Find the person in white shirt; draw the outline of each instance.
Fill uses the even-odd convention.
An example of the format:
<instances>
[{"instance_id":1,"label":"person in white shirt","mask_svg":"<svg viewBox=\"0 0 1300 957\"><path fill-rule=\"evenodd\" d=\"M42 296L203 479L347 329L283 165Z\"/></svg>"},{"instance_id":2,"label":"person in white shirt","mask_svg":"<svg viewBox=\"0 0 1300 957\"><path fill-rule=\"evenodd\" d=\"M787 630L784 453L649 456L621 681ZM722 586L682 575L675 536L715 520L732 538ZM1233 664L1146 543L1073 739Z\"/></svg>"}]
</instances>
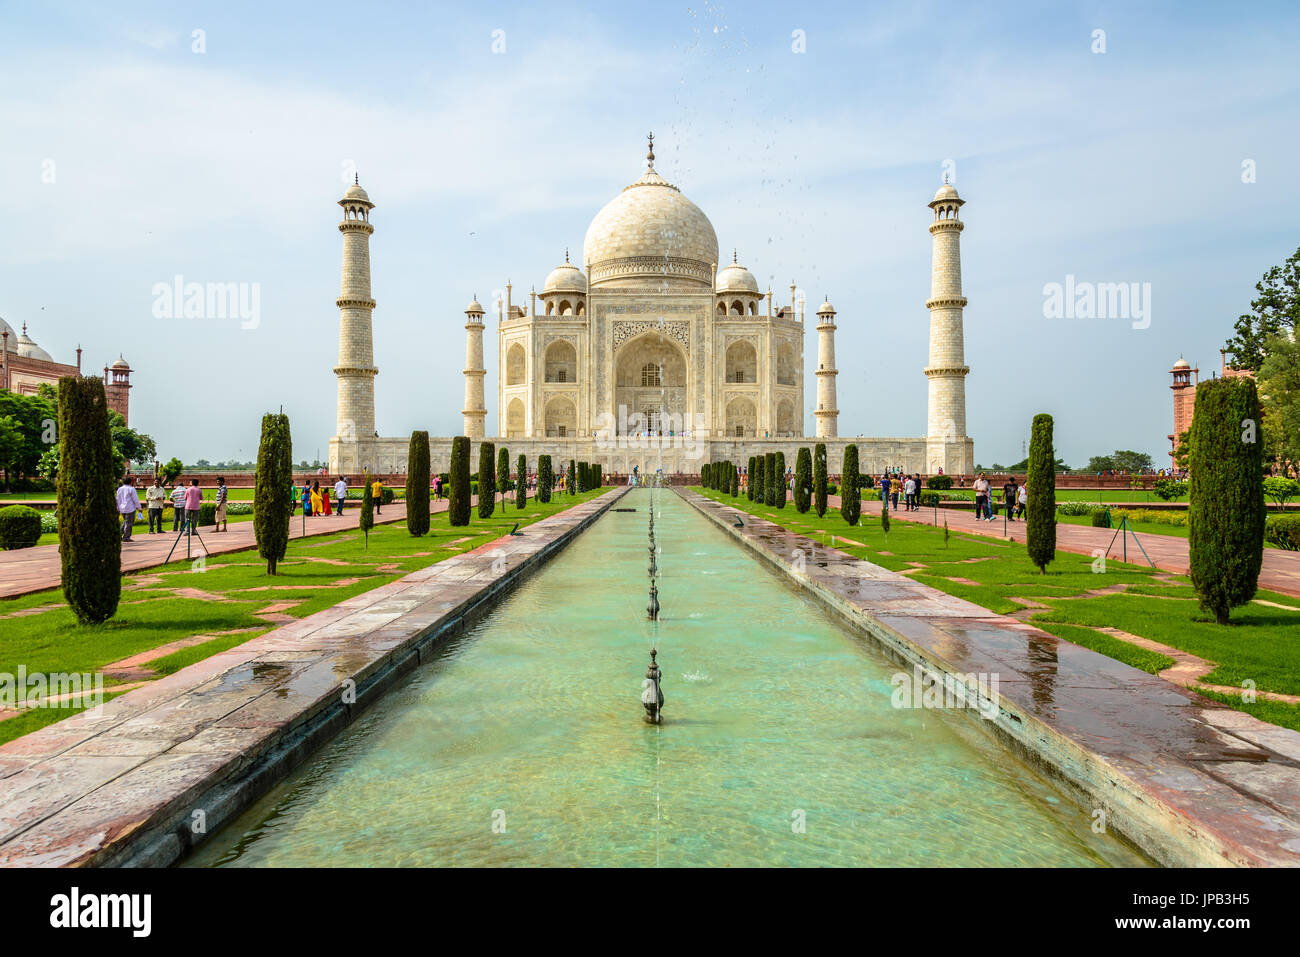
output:
<instances>
[{"instance_id":1,"label":"person in white shirt","mask_svg":"<svg viewBox=\"0 0 1300 957\"><path fill-rule=\"evenodd\" d=\"M167 496L160 477L155 477L155 483L147 488L146 495L150 533L163 533L163 514L164 506Z\"/></svg>"},{"instance_id":2,"label":"person in white shirt","mask_svg":"<svg viewBox=\"0 0 1300 957\"><path fill-rule=\"evenodd\" d=\"M345 477L340 477L334 485L334 489L336 502L336 515L342 515L348 487Z\"/></svg>"},{"instance_id":3,"label":"person in white shirt","mask_svg":"<svg viewBox=\"0 0 1300 957\"><path fill-rule=\"evenodd\" d=\"M175 485L170 497L173 504L173 527L172 531L180 531L183 525L185 518L185 491L183 486L179 484Z\"/></svg>"},{"instance_id":4,"label":"person in white shirt","mask_svg":"<svg viewBox=\"0 0 1300 957\"><path fill-rule=\"evenodd\" d=\"M116 494L116 500L117 510L122 519L122 542L130 542L132 538L132 531L137 511L139 510L140 504L138 493L129 479L124 476Z\"/></svg>"},{"instance_id":5,"label":"person in white shirt","mask_svg":"<svg viewBox=\"0 0 1300 957\"><path fill-rule=\"evenodd\" d=\"M1018 491L1017 500L1016 515L1020 516L1024 514L1027 506L1027 484L1021 484Z\"/></svg>"}]
</instances>

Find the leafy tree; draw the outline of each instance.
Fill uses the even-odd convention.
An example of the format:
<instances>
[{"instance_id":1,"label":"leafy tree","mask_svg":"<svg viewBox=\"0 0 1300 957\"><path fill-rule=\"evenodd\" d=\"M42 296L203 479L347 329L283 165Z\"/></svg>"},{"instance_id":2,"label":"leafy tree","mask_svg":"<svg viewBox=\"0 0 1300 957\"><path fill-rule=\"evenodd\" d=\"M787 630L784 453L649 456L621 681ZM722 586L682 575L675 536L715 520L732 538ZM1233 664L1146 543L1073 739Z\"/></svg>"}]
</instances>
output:
<instances>
[{"instance_id":1,"label":"leafy tree","mask_svg":"<svg viewBox=\"0 0 1300 957\"><path fill-rule=\"evenodd\" d=\"M1266 516L1262 471L1262 442L1259 401L1255 381L1248 377L1203 380L1197 388L1190 439L1189 502L1188 517L1190 574L1202 607L1215 615L1216 623L1228 624L1230 610L1251 600L1256 592L1261 565Z\"/></svg>"},{"instance_id":2,"label":"leafy tree","mask_svg":"<svg viewBox=\"0 0 1300 957\"><path fill-rule=\"evenodd\" d=\"M490 518L495 510L496 501L495 497L496 493L495 452L494 443L481 440L480 447L478 501L478 513L480 518Z\"/></svg>"},{"instance_id":3,"label":"leafy tree","mask_svg":"<svg viewBox=\"0 0 1300 957\"><path fill-rule=\"evenodd\" d=\"M17 466L25 446L25 437L19 421L13 415L2 415L0 419L0 467L4 472L5 488L8 489L10 481L18 470Z\"/></svg>"},{"instance_id":4,"label":"leafy tree","mask_svg":"<svg viewBox=\"0 0 1300 957\"><path fill-rule=\"evenodd\" d=\"M1287 468L1300 465L1300 344L1285 336L1279 336L1268 341L1268 352L1259 370L1259 389L1265 408L1265 430L1269 457Z\"/></svg>"},{"instance_id":5,"label":"leafy tree","mask_svg":"<svg viewBox=\"0 0 1300 957\"><path fill-rule=\"evenodd\" d=\"M856 444L850 444L845 447L843 455L842 478L840 490L841 504L841 515L849 526L857 526L861 510L858 448Z\"/></svg>"},{"instance_id":6,"label":"leafy tree","mask_svg":"<svg viewBox=\"0 0 1300 957\"><path fill-rule=\"evenodd\" d=\"M1187 470L1190 450L1190 430L1185 430L1177 436L1177 445L1174 451L1173 460L1175 467L1181 470Z\"/></svg>"},{"instance_id":7,"label":"leafy tree","mask_svg":"<svg viewBox=\"0 0 1300 957\"><path fill-rule=\"evenodd\" d=\"M819 518L824 516L827 508L827 471L826 448L824 443L817 443L814 450L813 461L813 482L814 506L816 513Z\"/></svg>"},{"instance_id":8,"label":"leafy tree","mask_svg":"<svg viewBox=\"0 0 1300 957\"><path fill-rule=\"evenodd\" d=\"M1240 316L1235 325L1235 335L1227 341L1225 348L1233 357L1230 367L1257 372L1261 371L1271 340L1293 336L1300 316L1300 248L1284 264L1268 269L1256 286L1257 296L1251 303L1250 311Z\"/></svg>"},{"instance_id":9,"label":"leafy tree","mask_svg":"<svg viewBox=\"0 0 1300 957\"><path fill-rule=\"evenodd\" d=\"M98 624L112 617L117 610L121 591L121 530L114 502L116 474L113 465L107 401L101 378L67 376L58 381L58 433L61 450L57 497L59 504L59 548L63 594L80 624Z\"/></svg>"},{"instance_id":10,"label":"leafy tree","mask_svg":"<svg viewBox=\"0 0 1300 957\"><path fill-rule=\"evenodd\" d=\"M0 452L0 466L11 480L19 475L28 476L40 474L40 462L46 452L57 448L57 397L44 382L35 395L25 395L0 389L0 420L10 420L20 433L17 439L11 439L7 450Z\"/></svg>"},{"instance_id":11,"label":"leafy tree","mask_svg":"<svg viewBox=\"0 0 1300 957\"><path fill-rule=\"evenodd\" d=\"M1162 501L1172 501L1178 498L1187 491L1187 483L1168 479L1157 479L1152 486L1152 490Z\"/></svg>"},{"instance_id":12,"label":"leafy tree","mask_svg":"<svg viewBox=\"0 0 1300 957\"><path fill-rule=\"evenodd\" d=\"M430 459L428 431L412 431L408 452L408 464L405 494L406 510L406 523L409 534L415 537L420 537L428 533L430 525L429 513L430 479ZM468 504L466 501L466 511L464 524L468 524ZM463 463L468 471L468 461Z\"/></svg>"},{"instance_id":13,"label":"leafy tree","mask_svg":"<svg viewBox=\"0 0 1300 957\"><path fill-rule=\"evenodd\" d=\"M1056 540L1056 519L1055 486L1056 476L1053 437L1054 422L1052 416L1042 412L1034 417L1026 472L1027 499L1026 512L1026 540L1028 555L1044 575L1046 565L1054 560Z\"/></svg>"},{"instance_id":14,"label":"leafy tree","mask_svg":"<svg viewBox=\"0 0 1300 957\"><path fill-rule=\"evenodd\" d=\"M292 504L292 442L288 416L282 413L265 413L262 421L255 480L254 503L254 531L260 556L267 561L267 575L277 575L279 562L287 552Z\"/></svg>"},{"instance_id":15,"label":"leafy tree","mask_svg":"<svg viewBox=\"0 0 1300 957\"><path fill-rule=\"evenodd\" d=\"M811 451L806 447L800 447L797 453L793 487L793 498L796 511L802 514L807 512L811 506L812 484L812 476Z\"/></svg>"},{"instance_id":16,"label":"leafy tree","mask_svg":"<svg viewBox=\"0 0 1300 957\"><path fill-rule=\"evenodd\" d=\"M1284 507L1288 500L1300 494L1300 482L1290 478L1278 476L1270 476L1263 480L1264 493L1280 507Z\"/></svg>"},{"instance_id":17,"label":"leafy tree","mask_svg":"<svg viewBox=\"0 0 1300 957\"><path fill-rule=\"evenodd\" d=\"M526 505L527 495L527 461L525 455L520 454L517 463L516 504L518 509L524 509Z\"/></svg>"},{"instance_id":18,"label":"leafy tree","mask_svg":"<svg viewBox=\"0 0 1300 957\"><path fill-rule=\"evenodd\" d=\"M162 465L160 471L160 475L164 484L173 482L181 475L184 469L183 463L177 457L173 457ZM290 462L291 471L292 466Z\"/></svg>"}]
</instances>

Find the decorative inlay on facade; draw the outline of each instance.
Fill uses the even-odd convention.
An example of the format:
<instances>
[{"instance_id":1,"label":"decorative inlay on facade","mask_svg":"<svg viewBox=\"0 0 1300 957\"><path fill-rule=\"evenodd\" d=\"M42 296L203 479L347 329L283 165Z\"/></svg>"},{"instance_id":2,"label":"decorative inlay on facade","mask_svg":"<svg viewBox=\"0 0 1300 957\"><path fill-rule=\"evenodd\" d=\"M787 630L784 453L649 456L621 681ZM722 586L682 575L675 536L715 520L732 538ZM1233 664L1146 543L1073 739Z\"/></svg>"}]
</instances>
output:
<instances>
[{"instance_id":1,"label":"decorative inlay on facade","mask_svg":"<svg viewBox=\"0 0 1300 957\"><path fill-rule=\"evenodd\" d=\"M592 284L616 278L663 275L678 278L693 279L705 284L712 285L711 266L692 260L674 257L646 256L618 259L592 264L589 269Z\"/></svg>"},{"instance_id":2,"label":"decorative inlay on facade","mask_svg":"<svg viewBox=\"0 0 1300 957\"><path fill-rule=\"evenodd\" d=\"M926 301L926 308L964 307L968 304L968 300L963 296L958 297L945 297L930 299Z\"/></svg>"},{"instance_id":3,"label":"decorative inlay on facade","mask_svg":"<svg viewBox=\"0 0 1300 957\"><path fill-rule=\"evenodd\" d=\"M652 320L635 321L631 320L620 320L613 323L612 336L613 348L617 350L624 342L646 333L655 332L679 342L688 349L690 348L690 323L685 321L666 321L660 322Z\"/></svg>"},{"instance_id":4,"label":"decorative inlay on facade","mask_svg":"<svg viewBox=\"0 0 1300 957\"><path fill-rule=\"evenodd\" d=\"M340 308L354 307L355 308L375 308L376 304L375 299L358 299L340 298L336 300L336 306Z\"/></svg>"},{"instance_id":5,"label":"decorative inlay on facade","mask_svg":"<svg viewBox=\"0 0 1300 957\"><path fill-rule=\"evenodd\" d=\"M928 377L961 376L969 374L970 370L969 366L964 365L959 367L936 367L924 369L924 374Z\"/></svg>"}]
</instances>

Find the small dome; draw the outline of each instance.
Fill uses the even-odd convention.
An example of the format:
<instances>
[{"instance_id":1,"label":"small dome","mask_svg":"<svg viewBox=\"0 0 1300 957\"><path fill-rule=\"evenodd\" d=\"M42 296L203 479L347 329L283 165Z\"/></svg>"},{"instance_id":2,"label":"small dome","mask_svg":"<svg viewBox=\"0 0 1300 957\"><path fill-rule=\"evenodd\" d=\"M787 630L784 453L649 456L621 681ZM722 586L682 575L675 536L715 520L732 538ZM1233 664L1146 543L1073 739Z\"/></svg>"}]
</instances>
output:
<instances>
[{"instance_id":1,"label":"small dome","mask_svg":"<svg viewBox=\"0 0 1300 957\"><path fill-rule=\"evenodd\" d=\"M1174 364L1173 369L1176 370L1189 370L1191 367L1185 358L1180 356L1179 360Z\"/></svg>"},{"instance_id":2,"label":"small dome","mask_svg":"<svg viewBox=\"0 0 1300 957\"><path fill-rule=\"evenodd\" d=\"M478 301L475 295L470 303L464 311L467 314L482 315L484 314L484 309Z\"/></svg>"},{"instance_id":3,"label":"small dome","mask_svg":"<svg viewBox=\"0 0 1300 957\"><path fill-rule=\"evenodd\" d=\"M8 332L8 338L0 340L7 344L8 351L16 351L17 345L17 335L11 326L0 316L0 333Z\"/></svg>"},{"instance_id":4,"label":"small dome","mask_svg":"<svg viewBox=\"0 0 1300 957\"><path fill-rule=\"evenodd\" d=\"M936 193L932 202L939 202L955 200L960 201L960 197L956 189L950 183L945 182Z\"/></svg>"},{"instance_id":5,"label":"small dome","mask_svg":"<svg viewBox=\"0 0 1300 957\"><path fill-rule=\"evenodd\" d=\"M816 314L821 315L832 315L836 314L836 311L827 297L826 299L818 309Z\"/></svg>"},{"instance_id":6,"label":"small dome","mask_svg":"<svg viewBox=\"0 0 1300 957\"><path fill-rule=\"evenodd\" d=\"M130 366L120 353L118 360L114 361L110 367L111 369L120 370L130 370Z\"/></svg>"},{"instance_id":7,"label":"small dome","mask_svg":"<svg viewBox=\"0 0 1300 957\"><path fill-rule=\"evenodd\" d=\"M28 336L26 327L24 323L22 334L18 338L16 352L21 357L53 362L53 357Z\"/></svg>"},{"instance_id":8,"label":"small dome","mask_svg":"<svg viewBox=\"0 0 1300 957\"><path fill-rule=\"evenodd\" d=\"M359 186L359 182L356 181L354 176L354 184L348 187L340 204L351 202L360 202L373 206L366 191Z\"/></svg>"},{"instance_id":9,"label":"small dome","mask_svg":"<svg viewBox=\"0 0 1300 957\"><path fill-rule=\"evenodd\" d=\"M716 279L717 292L721 293L738 292L759 295L760 291L757 281L751 272L736 261L735 253L733 251L733 263L727 266L718 272Z\"/></svg>"},{"instance_id":10,"label":"small dome","mask_svg":"<svg viewBox=\"0 0 1300 957\"><path fill-rule=\"evenodd\" d=\"M565 262L551 271L544 282L543 295L555 292L567 292L586 293L587 285L585 276L579 268L569 262L568 252L566 249Z\"/></svg>"}]
</instances>

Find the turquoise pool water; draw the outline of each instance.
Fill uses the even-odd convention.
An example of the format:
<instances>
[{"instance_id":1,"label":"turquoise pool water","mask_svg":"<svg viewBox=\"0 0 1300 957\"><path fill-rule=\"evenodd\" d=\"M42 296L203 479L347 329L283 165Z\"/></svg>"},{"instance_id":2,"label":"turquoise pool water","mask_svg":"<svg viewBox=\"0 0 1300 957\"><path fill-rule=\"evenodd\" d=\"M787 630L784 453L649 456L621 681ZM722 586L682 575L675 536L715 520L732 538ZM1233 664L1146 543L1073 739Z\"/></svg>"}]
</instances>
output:
<instances>
[{"instance_id":1,"label":"turquoise pool water","mask_svg":"<svg viewBox=\"0 0 1300 957\"><path fill-rule=\"evenodd\" d=\"M636 490L619 504L638 511L607 514L471 630L454 640L299 770L201 848L187 864L229 866L707 865L1066 866L1144 865L1144 860L1116 839L1091 833L1089 816L992 740L965 714L892 708L890 676L898 669L667 491ZM663 726L645 724L639 696L650 647L657 642L666 699ZM662 620L646 621L647 513L654 496Z\"/></svg>"}]
</instances>

